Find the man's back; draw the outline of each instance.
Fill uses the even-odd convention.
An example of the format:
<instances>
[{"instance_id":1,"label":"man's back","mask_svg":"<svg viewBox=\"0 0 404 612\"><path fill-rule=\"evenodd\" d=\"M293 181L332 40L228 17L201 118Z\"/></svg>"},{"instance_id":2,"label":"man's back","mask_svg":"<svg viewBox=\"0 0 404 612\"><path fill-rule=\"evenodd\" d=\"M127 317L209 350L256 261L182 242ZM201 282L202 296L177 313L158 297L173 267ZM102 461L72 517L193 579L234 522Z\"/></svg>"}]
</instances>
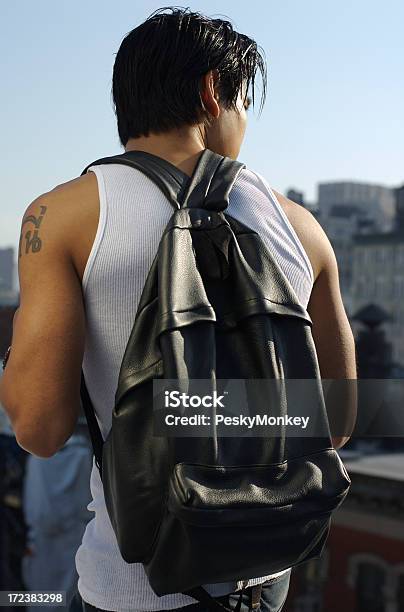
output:
<instances>
[{"instance_id":1,"label":"man's back","mask_svg":"<svg viewBox=\"0 0 404 612\"><path fill-rule=\"evenodd\" d=\"M98 183L94 173L90 172L84 176L72 180L57 186L51 191L40 196L35 202L55 206L63 217L66 241L70 246L70 252L78 277L82 281L94 243L99 225L100 209ZM324 257L324 242L328 242L321 228L313 216L302 206L293 202L275 190L270 188L271 192L279 205L282 213L287 219L291 227L304 251L303 256L309 260L313 281L318 276ZM268 189L268 182L258 173L254 172L256 183L260 182ZM187 172L181 171L185 174L190 175L191 171ZM168 211L172 211L171 206Z\"/></svg>"},{"instance_id":2,"label":"man's back","mask_svg":"<svg viewBox=\"0 0 404 612\"><path fill-rule=\"evenodd\" d=\"M110 428L119 369L146 277L157 250L162 233L173 211L167 199L153 183L139 171L120 165L92 166L92 171L96 174L99 193L99 210L97 227L86 231L95 238L82 273L82 283L86 314L86 340L83 367L88 389L95 407L104 439ZM122 560L107 513L98 471L94 465L91 480L93 500L89 508L95 512L95 518L88 526L76 558L80 578L79 589L84 599L103 609L168 609L191 603L191 599L182 595L157 598L151 590L142 566L138 564L128 565ZM294 230L265 180L251 170L243 170L230 195L227 213L258 232L272 251L295 291L301 303L306 307L310 297L313 281L313 274L311 264ZM114 586L118 583L122 584L118 593Z\"/></svg>"}]
</instances>

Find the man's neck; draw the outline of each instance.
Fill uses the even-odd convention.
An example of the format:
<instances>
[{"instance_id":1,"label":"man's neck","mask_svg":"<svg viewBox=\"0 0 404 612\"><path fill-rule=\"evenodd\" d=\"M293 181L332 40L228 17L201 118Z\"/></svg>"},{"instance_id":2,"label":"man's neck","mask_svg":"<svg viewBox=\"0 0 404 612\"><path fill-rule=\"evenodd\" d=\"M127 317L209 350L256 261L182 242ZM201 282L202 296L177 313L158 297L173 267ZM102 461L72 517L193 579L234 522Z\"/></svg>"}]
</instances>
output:
<instances>
[{"instance_id":1,"label":"man's neck","mask_svg":"<svg viewBox=\"0 0 404 612\"><path fill-rule=\"evenodd\" d=\"M168 133L170 134L152 135L148 137L131 138L125 147L125 151L132 151L136 150L143 151L156 155L166 160L178 168L185 173L191 176L202 151L206 148L203 143L201 138L194 133L187 138L185 135Z\"/></svg>"}]
</instances>

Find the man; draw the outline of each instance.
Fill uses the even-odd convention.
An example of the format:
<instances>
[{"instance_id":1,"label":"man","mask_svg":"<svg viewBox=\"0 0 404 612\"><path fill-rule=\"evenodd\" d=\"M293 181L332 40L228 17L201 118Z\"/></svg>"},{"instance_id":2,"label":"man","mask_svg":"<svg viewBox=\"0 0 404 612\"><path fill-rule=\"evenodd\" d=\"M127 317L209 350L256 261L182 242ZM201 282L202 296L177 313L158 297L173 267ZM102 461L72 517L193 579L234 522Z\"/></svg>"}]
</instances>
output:
<instances>
[{"instance_id":1,"label":"man","mask_svg":"<svg viewBox=\"0 0 404 612\"><path fill-rule=\"evenodd\" d=\"M19 266L21 303L14 325L12 349L1 387L1 398L11 418L19 443L30 452L46 458L52 456L73 432L80 404L80 375L82 366L104 439L110 428L118 373L144 283L162 233L173 211L165 197L147 177L135 169L117 165L93 166L86 175L59 186L35 200L27 209L22 221ZM234 31L229 22L181 9L171 9L170 14L157 11L124 38L114 64L113 93L120 140L126 151L140 150L167 160L180 180L190 176L205 147L236 160L245 134L249 99L246 95L259 67L266 88L266 66L254 40ZM323 231L309 212L273 191L262 176L245 168L231 191L228 213L256 230L271 247L300 299L312 317L314 335L323 378L355 378L354 342L341 299L335 255ZM151 589L141 564L127 564L121 558L105 506L101 480L94 464L91 479L92 501L88 508L96 513L88 525L75 560L79 575L78 588L85 610L140 610L207 609L188 596L175 594L158 598ZM260 611L276 612L284 606L291 571L286 571L259 579L263 585ZM211 593L233 608L237 599L237 583L212 586ZM336 448L344 444L345 438L333 439ZM249 609L246 600L241 610Z\"/></svg>"}]
</instances>

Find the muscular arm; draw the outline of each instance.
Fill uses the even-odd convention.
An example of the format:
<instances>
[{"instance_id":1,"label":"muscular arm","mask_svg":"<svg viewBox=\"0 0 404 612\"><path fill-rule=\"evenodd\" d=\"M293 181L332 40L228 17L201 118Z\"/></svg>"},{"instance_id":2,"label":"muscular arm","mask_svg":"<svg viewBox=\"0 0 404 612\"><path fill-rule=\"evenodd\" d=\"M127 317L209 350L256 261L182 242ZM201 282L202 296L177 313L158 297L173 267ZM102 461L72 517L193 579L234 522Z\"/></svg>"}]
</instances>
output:
<instances>
[{"instance_id":1,"label":"muscular arm","mask_svg":"<svg viewBox=\"0 0 404 612\"><path fill-rule=\"evenodd\" d=\"M334 447L339 448L348 441L350 435L339 435L351 433L356 419L357 400L355 383L348 383L356 380L357 374L354 337L343 305L339 283L338 267L333 249L324 231L310 212L288 200L280 194L276 194L311 260L315 280L308 307L313 324L312 331L317 353L322 378L341 382L334 385L334 400L330 388L330 410L340 409L344 414L338 416L338 435L333 438ZM336 415L330 413L330 421ZM340 427L343 419L344 425ZM338 396L338 407L336 400Z\"/></svg>"},{"instance_id":2,"label":"muscular arm","mask_svg":"<svg viewBox=\"0 0 404 612\"><path fill-rule=\"evenodd\" d=\"M356 420L357 398L357 390L356 386L357 372L355 353L355 344L352 331L342 301L339 287L338 270L333 250L328 240L324 240L323 264L316 279L308 306L308 310L313 322L312 331L320 366L321 376L331 383L327 396L327 407L332 432L334 432L333 442L334 448L340 448L348 441L351 434Z\"/></svg>"},{"instance_id":3,"label":"muscular arm","mask_svg":"<svg viewBox=\"0 0 404 612\"><path fill-rule=\"evenodd\" d=\"M57 452L73 432L80 408L80 391L81 369L84 347L85 315L80 280L73 264L70 248L75 228L71 200L80 185L62 189L58 188L38 198L28 206L22 220L18 264L20 291L20 305L14 319L11 354L0 382L0 400L10 418L18 443L30 453L47 458Z\"/></svg>"}]
</instances>

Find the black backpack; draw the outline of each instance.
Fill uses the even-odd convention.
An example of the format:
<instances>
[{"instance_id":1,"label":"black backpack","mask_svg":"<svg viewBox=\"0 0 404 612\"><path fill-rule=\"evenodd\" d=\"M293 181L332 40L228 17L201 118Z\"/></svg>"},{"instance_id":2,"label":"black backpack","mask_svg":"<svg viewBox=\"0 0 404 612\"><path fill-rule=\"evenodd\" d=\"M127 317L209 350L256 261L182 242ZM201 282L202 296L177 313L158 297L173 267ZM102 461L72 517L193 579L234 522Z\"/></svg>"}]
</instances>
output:
<instances>
[{"instance_id":1,"label":"black backpack","mask_svg":"<svg viewBox=\"0 0 404 612\"><path fill-rule=\"evenodd\" d=\"M267 576L321 555L329 530L331 513L341 504L349 489L350 479L331 441L317 357L311 331L311 320L273 256L256 232L226 214L231 189L244 164L204 149L191 178L185 179L175 166L157 156L138 150L99 160L90 165L116 163L130 165L144 173L159 186L173 206L174 212L163 234L145 284L120 369L110 432L103 442L83 376L81 392L96 459L102 479L107 509L123 559L129 563L142 563L156 595L182 592L201 600L207 597L202 585ZM288 435L288 427L280 427L278 436L252 435L219 435L214 427L209 435L172 436L156 431L154 400L163 393L154 389L155 382L178 381L180 385L202 380L214 389L224 381L240 381L246 388L250 403L263 413L267 408L259 389L268 389L268 398L273 396L273 385L291 379L311 381L312 396L321 435L304 436ZM286 393L270 404L271 414L292 409Z\"/></svg>"}]
</instances>

